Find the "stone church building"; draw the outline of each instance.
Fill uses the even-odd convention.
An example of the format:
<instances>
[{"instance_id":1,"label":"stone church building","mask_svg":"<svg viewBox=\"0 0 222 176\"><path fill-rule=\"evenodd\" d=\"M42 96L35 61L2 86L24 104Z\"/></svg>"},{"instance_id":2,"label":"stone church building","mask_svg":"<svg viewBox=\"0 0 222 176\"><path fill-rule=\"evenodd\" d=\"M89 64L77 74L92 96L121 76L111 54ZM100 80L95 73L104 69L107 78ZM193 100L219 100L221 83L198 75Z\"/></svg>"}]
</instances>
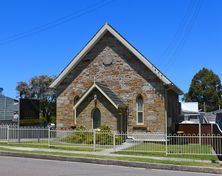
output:
<instances>
[{"instance_id":1,"label":"stone church building","mask_svg":"<svg viewBox=\"0 0 222 176\"><path fill-rule=\"evenodd\" d=\"M121 132L131 131L148 132L169 132L174 130L175 120L179 113L179 105L178 96L183 92L175 85L159 70L112 27L108 24L105 24L76 56L60 74L50 86L56 90L57 96L57 128L63 129L68 128L74 128L80 126L84 126L88 129L93 129L98 128L103 124L107 125L113 130Z\"/></svg>"}]
</instances>

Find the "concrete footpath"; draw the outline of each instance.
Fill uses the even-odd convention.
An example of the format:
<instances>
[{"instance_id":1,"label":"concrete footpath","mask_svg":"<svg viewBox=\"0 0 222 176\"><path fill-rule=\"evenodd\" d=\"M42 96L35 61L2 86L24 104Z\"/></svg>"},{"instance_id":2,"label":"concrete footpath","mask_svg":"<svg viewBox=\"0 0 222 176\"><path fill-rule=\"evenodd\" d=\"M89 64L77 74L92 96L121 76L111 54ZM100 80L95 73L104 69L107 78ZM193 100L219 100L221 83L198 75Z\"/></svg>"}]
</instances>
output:
<instances>
[{"instance_id":1,"label":"concrete footpath","mask_svg":"<svg viewBox=\"0 0 222 176\"><path fill-rule=\"evenodd\" d=\"M123 161L107 159L100 159L70 156L71 157L65 156L52 155L34 154L23 153L9 152L0 152L0 155L3 156L20 157L27 158L42 159L53 160L66 161L77 162L92 163L96 164L113 165L132 167L142 168L172 170L179 171L200 172L207 173L222 174L222 168L199 167L197 166L183 166L167 164L162 164L152 163ZM1 148L13 149L14 150L23 151L54 152L68 153L79 154L84 154L110 156L119 156L141 158L146 158L162 160L162 159L167 160L182 161L203 162L210 162L210 161L203 160L205 161L196 160L184 159L174 158L158 157L154 157L134 156L130 155L110 154L99 154L99 152L88 152L70 151L53 149L35 148L14 147L4 146L6 147L1 146Z\"/></svg>"}]
</instances>

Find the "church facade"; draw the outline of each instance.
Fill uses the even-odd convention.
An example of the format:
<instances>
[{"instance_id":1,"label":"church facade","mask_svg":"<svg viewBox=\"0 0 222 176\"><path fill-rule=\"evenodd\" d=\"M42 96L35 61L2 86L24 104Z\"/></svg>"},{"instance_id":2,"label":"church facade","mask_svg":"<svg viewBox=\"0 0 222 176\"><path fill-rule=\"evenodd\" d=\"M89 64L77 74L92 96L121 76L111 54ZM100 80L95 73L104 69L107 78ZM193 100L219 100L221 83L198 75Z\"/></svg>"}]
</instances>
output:
<instances>
[{"instance_id":1,"label":"church facade","mask_svg":"<svg viewBox=\"0 0 222 176\"><path fill-rule=\"evenodd\" d=\"M50 86L52 88L56 90L57 96L57 128L63 129L74 128L80 126L84 126L88 129L92 129L99 128L102 124L107 125L113 130L121 132L131 132L135 131L146 132L159 132L164 133L173 131L176 119L179 114L179 103L178 96L183 92L175 85L159 70L146 58L137 50L109 24L105 24L95 35L89 42L75 57L65 69L60 74Z\"/></svg>"}]
</instances>

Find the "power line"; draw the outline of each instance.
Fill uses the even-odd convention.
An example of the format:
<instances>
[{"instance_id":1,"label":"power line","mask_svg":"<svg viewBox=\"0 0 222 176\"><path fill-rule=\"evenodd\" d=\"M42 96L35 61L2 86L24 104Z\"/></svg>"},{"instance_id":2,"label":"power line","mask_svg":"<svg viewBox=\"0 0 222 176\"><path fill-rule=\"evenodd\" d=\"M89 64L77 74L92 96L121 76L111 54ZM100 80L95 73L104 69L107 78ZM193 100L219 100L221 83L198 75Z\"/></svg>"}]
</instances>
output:
<instances>
[{"instance_id":1,"label":"power line","mask_svg":"<svg viewBox=\"0 0 222 176\"><path fill-rule=\"evenodd\" d=\"M85 15L92 12L109 4L114 0L110 0L106 1L102 0L98 2L90 5L78 11L74 12L70 14L57 19L53 21L39 26L31 29L24 32L18 33L10 36L6 38L0 40L0 45L3 45L29 36L42 32L58 26Z\"/></svg>"},{"instance_id":2,"label":"power line","mask_svg":"<svg viewBox=\"0 0 222 176\"><path fill-rule=\"evenodd\" d=\"M175 63L176 59L176 54L177 56L179 52L180 53L184 46L191 32L197 18L200 11L201 7L203 1L199 0L199 2L198 0L196 5L195 3L195 7L189 18L189 20L187 22L180 39L169 57L173 59L169 59L169 61L166 66L166 69L170 69L168 68L173 65Z\"/></svg>"},{"instance_id":3,"label":"power line","mask_svg":"<svg viewBox=\"0 0 222 176\"><path fill-rule=\"evenodd\" d=\"M169 44L164 51L161 57L165 58L169 57L169 56L177 43L177 42L180 38L180 34L182 30L183 30L186 23L189 17L190 12L193 10L194 6L195 5L193 0L191 0L190 3L189 3L185 13L178 28L177 29L177 30L173 37L169 43ZM166 61L166 60L167 59L163 60Z\"/></svg>"},{"instance_id":4,"label":"power line","mask_svg":"<svg viewBox=\"0 0 222 176\"><path fill-rule=\"evenodd\" d=\"M191 19L188 23L186 28L185 29L180 42L179 42L171 56L172 60L168 64L166 67L167 69L175 63L176 59L176 54L180 53L184 46L190 34L195 23L200 11L202 5L202 1L200 0L199 3L197 3L196 7L191 17Z\"/></svg>"},{"instance_id":5,"label":"power line","mask_svg":"<svg viewBox=\"0 0 222 176\"><path fill-rule=\"evenodd\" d=\"M203 0L195 1L190 0L192 1L191 2L188 8L187 14L185 15L183 25L181 29L177 31L178 35L180 36L177 42L176 40L175 44L173 43L172 42L173 48L172 46L171 51L172 52L168 51L168 61L165 65L166 70L170 68L169 67L173 65L173 64L176 60L176 54L177 54L181 51L185 44L187 39L188 39L189 35L191 32L196 20L198 16L203 3ZM182 34L180 35L179 34L180 32Z\"/></svg>"},{"instance_id":6,"label":"power line","mask_svg":"<svg viewBox=\"0 0 222 176\"><path fill-rule=\"evenodd\" d=\"M168 62L165 67L168 68L171 64L174 60L175 62L175 57L176 55L179 51L183 47L188 36L191 31L192 28L195 20L196 20L198 9L200 6L196 5L198 4L202 1L197 1L197 4L194 3L190 13L188 14L188 18L186 22L185 20L184 26L181 31L181 34L179 39L176 43L174 47L169 55L169 59Z\"/></svg>"}]
</instances>

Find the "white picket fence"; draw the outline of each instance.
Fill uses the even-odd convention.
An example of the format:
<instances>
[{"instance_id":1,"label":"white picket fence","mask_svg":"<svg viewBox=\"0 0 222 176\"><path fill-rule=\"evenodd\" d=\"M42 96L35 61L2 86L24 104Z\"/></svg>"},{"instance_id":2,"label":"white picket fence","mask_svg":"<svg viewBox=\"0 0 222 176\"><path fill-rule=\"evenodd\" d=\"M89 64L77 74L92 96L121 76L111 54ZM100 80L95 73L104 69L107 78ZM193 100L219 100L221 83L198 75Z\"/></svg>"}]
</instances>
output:
<instances>
[{"instance_id":1,"label":"white picket fence","mask_svg":"<svg viewBox=\"0 0 222 176\"><path fill-rule=\"evenodd\" d=\"M5 146L10 145L19 145L31 147L48 147L66 150L89 151L98 151L109 150L121 152L127 152L127 154L143 152L160 153L164 155L170 155L174 154L179 155L215 155L222 156L222 136L218 135L209 135L205 136L193 135L168 135L161 133L121 133L106 131L96 131L98 130L88 131L58 130L47 128L27 128L23 127L21 128L6 126L0 126L0 146L3 145Z\"/></svg>"}]
</instances>

